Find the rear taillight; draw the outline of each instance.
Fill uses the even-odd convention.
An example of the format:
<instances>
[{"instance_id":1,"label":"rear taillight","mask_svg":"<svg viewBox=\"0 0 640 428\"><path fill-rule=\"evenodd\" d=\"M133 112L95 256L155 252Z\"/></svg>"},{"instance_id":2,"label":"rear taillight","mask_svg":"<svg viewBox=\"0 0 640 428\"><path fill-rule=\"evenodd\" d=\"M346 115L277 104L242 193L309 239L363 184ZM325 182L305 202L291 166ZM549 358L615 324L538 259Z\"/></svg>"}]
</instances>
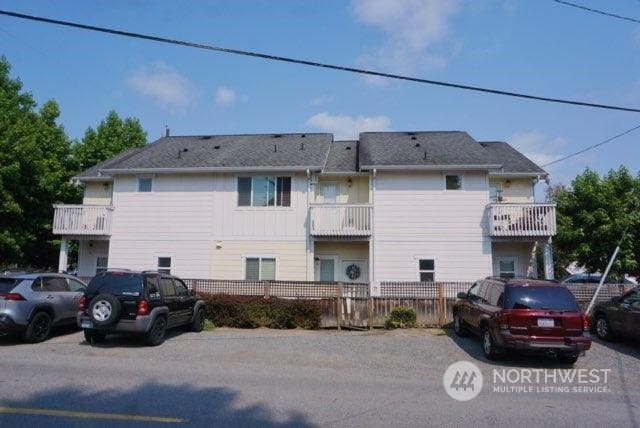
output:
<instances>
[{"instance_id":1,"label":"rear taillight","mask_svg":"<svg viewBox=\"0 0 640 428\"><path fill-rule=\"evenodd\" d=\"M78 304L78 310L82 312L84 312L86 309L86 298L87 297L83 296L79 299Z\"/></svg>"},{"instance_id":2,"label":"rear taillight","mask_svg":"<svg viewBox=\"0 0 640 428\"><path fill-rule=\"evenodd\" d=\"M505 313L500 313L499 318L499 328L502 330L508 330L509 328L509 315Z\"/></svg>"},{"instance_id":3,"label":"rear taillight","mask_svg":"<svg viewBox=\"0 0 640 428\"><path fill-rule=\"evenodd\" d=\"M149 313L149 308L148 303L146 300L142 300L137 303L137 315L148 315Z\"/></svg>"},{"instance_id":4,"label":"rear taillight","mask_svg":"<svg viewBox=\"0 0 640 428\"><path fill-rule=\"evenodd\" d=\"M589 319L586 314L582 314L582 321L583 329L584 331L588 331L590 330L590 326Z\"/></svg>"},{"instance_id":5,"label":"rear taillight","mask_svg":"<svg viewBox=\"0 0 640 428\"><path fill-rule=\"evenodd\" d=\"M0 293L0 299L2 299L12 301L21 301L26 300L21 294L17 293Z\"/></svg>"}]
</instances>

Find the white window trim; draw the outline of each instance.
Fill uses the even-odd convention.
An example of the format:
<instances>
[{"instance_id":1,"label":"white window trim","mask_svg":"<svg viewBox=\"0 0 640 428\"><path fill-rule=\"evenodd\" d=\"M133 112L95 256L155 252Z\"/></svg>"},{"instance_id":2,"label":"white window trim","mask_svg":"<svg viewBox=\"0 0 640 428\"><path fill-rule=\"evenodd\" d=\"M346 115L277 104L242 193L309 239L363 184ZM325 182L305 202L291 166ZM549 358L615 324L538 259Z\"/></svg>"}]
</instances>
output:
<instances>
[{"instance_id":1,"label":"white window trim","mask_svg":"<svg viewBox=\"0 0 640 428\"><path fill-rule=\"evenodd\" d=\"M164 258L170 258L170 261L169 274L173 274L173 272L175 268L175 258L173 254L161 253L157 253L153 256L155 257L155 270L159 271L162 269L167 269L165 268L161 268L159 265L159 258L163 257Z\"/></svg>"},{"instance_id":2,"label":"white window trim","mask_svg":"<svg viewBox=\"0 0 640 428\"><path fill-rule=\"evenodd\" d=\"M465 174L460 172L457 172L452 171L448 172L443 172L442 177L442 186L444 192L461 192L465 191ZM453 189L447 189L446 186L446 177L449 176L459 176L460 178L460 182L461 186L460 189L455 190Z\"/></svg>"},{"instance_id":3,"label":"white window trim","mask_svg":"<svg viewBox=\"0 0 640 428\"><path fill-rule=\"evenodd\" d=\"M275 210L292 211L294 210L294 197L293 199L295 178L293 175L283 174L276 174L272 175L266 174L243 174L235 176L235 189L236 199L235 210L249 210L253 211L258 210L267 210L271 211ZM253 206L254 186L253 179L256 177L276 177L275 196L276 205L272 206ZM277 194L278 190L277 185L277 177L289 177L291 181L290 198L290 206L277 206ZM251 178L250 201L251 205L245 206L239 206L238 178Z\"/></svg>"},{"instance_id":4,"label":"white window trim","mask_svg":"<svg viewBox=\"0 0 640 428\"><path fill-rule=\"evenodd\" d=\"M274 281L278 280L279 276L279 259L276 255L270 254L248 254L242 256L243 261L242 264L242 273L241 277L246 281L246 260L249 258L255 258L259 259L258 281L264 281L261 279L262 275L262 259L275 259L275 277Z\"/></svg>"},{"instance_id":5,"label":"white window trim","mask_svg":"<svg viewBox=\"0 0 640 428\"><path fill-rule=\"evenodd\" d=\"M438 258L434 256L414 256L415 261L417 264L417 281L421 283L421 279L420 277L422 272L433 272L434 282L438 281L437 280L437 275L436 275L439 262L438 263ZM420 260L433 260L434 262L434 267L433 271L429 270L420 270Z\"/></svg>"},{"instance_id":6,"label":"white window trim","mask_svg":"<svg viewBox=\"0 0 640 428\"><path fill-rule=\"evenodd\" d=\"M509 262L513 261L514 265L514 269L513 273L517 278L518 274L518 258L515 256L503 256L499 257L496 257L495 265L496 269L495 270L497 275L496 276L501 278L500 262Z\"/></svg>"},{"instance_id":7,"label":"white window trim","mask_svg":"<svg viewBox=\"0 0 640 428\"><path fill-rule=\"evenodd\" d=\"M155 186L155 177L151 175L141 175L136 177L136 193L141 194L149 194L154 192ZM150 179L151 181L151 190L147 192L143 191L140 191L140 180L142 179Z\"/></svg>"},{"instance_id":8,"label":"white window trim","mask_svg":"<svg viewBox=\"0 0 640 428\"><path fill-rule=\"evenodd\" d=\"M488 185L488 189L489 203L503 203L504 201L503 190L504 192L503 186L501 182L495 182L493 183L489 182ZM499 194L502 199L502 201L501 201L497 199L494 202L491 197L491 193L490 189L491 187L495 187L498 191Z\"/></svg>"}]
</instances>

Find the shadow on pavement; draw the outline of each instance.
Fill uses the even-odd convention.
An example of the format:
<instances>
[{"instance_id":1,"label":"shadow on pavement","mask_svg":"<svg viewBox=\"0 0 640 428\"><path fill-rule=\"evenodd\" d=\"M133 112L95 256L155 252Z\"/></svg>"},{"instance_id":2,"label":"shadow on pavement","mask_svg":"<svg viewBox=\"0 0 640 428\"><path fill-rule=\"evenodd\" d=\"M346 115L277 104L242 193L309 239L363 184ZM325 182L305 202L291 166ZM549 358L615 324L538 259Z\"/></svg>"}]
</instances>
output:
<instances>
[{"instance_id":1,"label":"shadow on pavement","mask_svg":"<svg viewBox=\"0 0 640 428\"><path fill-rule=\"evenodd\" d=\"M51 334L47 340L51 340L52 338L65 336L70 335L76 333L81 330L74 324L69 325L59 326L53 328ZM22 340L22 334L8 334L0 337L0 347L7 346L32 345Z\"/></svg>"},{"instance_id":2,"label":"shadow on pavement","mask_svg":"<svg viewBox=\"0 0 640 428\"><path fill-rule=\"evenodd\" d=\"M594 335L592 335L593 342L597 343L614 351L618 353L624 354L635 358L640 359L640 342L627 339L621 339L614 341L608 342L600 339Z\"/></svg>"},{"instance_id":3,"label":"shadow on pavement","mask_svg":"<svg viewBox=\"0 0 640 428\"><path fill-rule=\"evenodd\" d=\"M0 426L63 426L68 427L83 426L107 426L112 427L149 425L154 426L169 426L177 424L187 426L225 426L288 427L304 427L313 426L302 413L294 411L288 412L273 412L265 404L257 403L248 405L238 402L239 395L237 391L222 387L196 388L189 385L168 385L157 383L146 383L131 390L106 390L99 392L87 392L79 388L65 388L36 392L28 398L19 400L6 399L0 400L0 405L6 409L0 414ZM156 420L137 420L125 417L121 420L91 417L96 413L104 413L116 415L131 415L153 418L169 418L183 420L172 423L160 423ZM33 409L43 409L56 411L77 412L76 417L62 416L21 414L15 409L22 409L23 413Z\"/></svg>"}]
</instances>

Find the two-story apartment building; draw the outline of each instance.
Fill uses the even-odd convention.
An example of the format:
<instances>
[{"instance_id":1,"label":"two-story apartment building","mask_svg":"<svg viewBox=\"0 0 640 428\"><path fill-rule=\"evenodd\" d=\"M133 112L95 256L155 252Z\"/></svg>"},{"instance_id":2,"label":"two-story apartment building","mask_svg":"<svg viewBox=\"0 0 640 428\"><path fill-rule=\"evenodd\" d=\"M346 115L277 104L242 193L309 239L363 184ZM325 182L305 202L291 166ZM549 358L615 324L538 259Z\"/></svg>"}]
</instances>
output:
<instances>
[{"instance_id":1,"label":"two-story apartment building","mask_svg":"<svg viewBox=\"0 0 640 428\"><path fill-rule=\"evenodd\" d=\"M78 275L90 276L107 267L139 269L166 269L185 278L368 281L469 281L489 275L537 275L535 248L545 246L545 275L552 277L551 238L555 232L555 206L534 202L533 185L548 174L505 142L478 143L465 132L377 132L360 134L359 141L333 141L332 134L298 134L167 136L139 149L130 149L78 175L75 179L85 187L83 205L55 207L54 232L62 236L59 270L66 270L68 241L79 240Z\"/></svg>"}]
</instances>

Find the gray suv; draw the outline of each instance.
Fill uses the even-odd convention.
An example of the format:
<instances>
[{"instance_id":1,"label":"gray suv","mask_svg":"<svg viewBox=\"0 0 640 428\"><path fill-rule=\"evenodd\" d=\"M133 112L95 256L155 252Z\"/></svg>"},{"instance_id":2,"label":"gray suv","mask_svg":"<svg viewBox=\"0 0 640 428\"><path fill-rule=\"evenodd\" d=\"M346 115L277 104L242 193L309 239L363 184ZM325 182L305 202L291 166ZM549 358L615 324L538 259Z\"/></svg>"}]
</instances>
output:
<instances>
[{"instance_id":1,"label":"gray suv","mask_svg":"<svg viewBox=\"0 0 640 428\"><path fill-rule=\"evenodd\" d=\"M75 323L78 303L86 288L84 283L71 275L52 273L31 273L27 274L12 274L0 276L0 335L13 334L21 334L24 340L32 343L44 341L48 338L53 327L63 325Z\"/></svg>"}]
</instances>

